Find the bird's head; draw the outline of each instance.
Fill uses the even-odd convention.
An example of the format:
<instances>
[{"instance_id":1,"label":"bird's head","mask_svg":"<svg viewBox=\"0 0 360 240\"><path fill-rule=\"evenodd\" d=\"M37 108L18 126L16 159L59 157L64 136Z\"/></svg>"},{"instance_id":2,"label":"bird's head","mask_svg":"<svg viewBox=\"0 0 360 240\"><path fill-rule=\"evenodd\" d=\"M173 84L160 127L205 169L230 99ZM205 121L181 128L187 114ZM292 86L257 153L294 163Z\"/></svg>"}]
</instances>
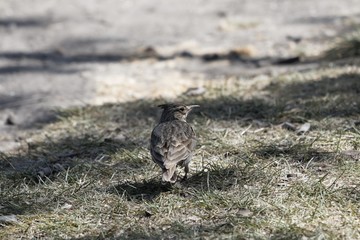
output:
<instances>
[{"instance_id":1,"label":"bird's head","mask_svg":"<svg viewBox=\"0 0 360 240\"><path fill-rule=\"evenodd\" d=\"M174 104L164 104L157 106L163 109L163 111L161 117L160 122L164 122L174 120L178 120L186 122L186 119L189 113L193 108L198 107L200 106L198 105L192 105Z\"/></svg>"}]
</instances>

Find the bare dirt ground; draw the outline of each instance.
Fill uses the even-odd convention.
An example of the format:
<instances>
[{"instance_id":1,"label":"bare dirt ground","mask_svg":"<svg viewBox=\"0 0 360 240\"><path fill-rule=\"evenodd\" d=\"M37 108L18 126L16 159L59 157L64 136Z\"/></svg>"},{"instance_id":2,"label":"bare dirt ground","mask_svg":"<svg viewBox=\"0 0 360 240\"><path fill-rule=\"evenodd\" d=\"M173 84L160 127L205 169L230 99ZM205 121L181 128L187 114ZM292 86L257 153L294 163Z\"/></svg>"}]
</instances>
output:
<instances>
[{"instance_id":1,"label":"bare dirt ground","mask_svg":"<svg viewBox=\"0 0 360 240\"><path fill-rule=\"evenodd\" d=\"M360 22L360 6L356 0L278 1L245 0L207 1L202 0L192 1L149 1L145 0L131 1L98 1L80 0L76 1L2 0L0 7L0 151L9 151L17 148L22 137L30 131L35 131L54 118L53 110L76 105L99 104L106 102L123 102L144 98L173 98L180 95L189 88L203 86L220 78L235 77L242 81L254 78L280 74L285 71L299 70L317 67L320 63L301 60L316 56L329 46L337 37L345 34ZM275 64L280 59L290 59L295 57L295 64ZM226 54L232 50L246 58Z\"/></svg>"}]
</instances>

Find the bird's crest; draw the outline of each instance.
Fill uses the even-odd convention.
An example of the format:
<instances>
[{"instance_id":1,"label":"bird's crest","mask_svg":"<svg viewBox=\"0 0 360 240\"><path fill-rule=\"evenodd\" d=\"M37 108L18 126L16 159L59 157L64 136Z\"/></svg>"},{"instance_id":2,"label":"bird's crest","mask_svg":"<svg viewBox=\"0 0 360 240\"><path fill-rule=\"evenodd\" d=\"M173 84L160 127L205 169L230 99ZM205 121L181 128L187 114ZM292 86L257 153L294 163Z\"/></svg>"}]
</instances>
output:
<instances>
[{"instance_id":1,"label":"bird's crest","mask_svg":"<svg viewBox=\"0 0 360 240\"><path fill-rule=\"evenodd\" d=\"M164 104L158 105L159 108L165 109L174 108L180 106L180 104L168 103Z\"/></svg>"}]
</instances>

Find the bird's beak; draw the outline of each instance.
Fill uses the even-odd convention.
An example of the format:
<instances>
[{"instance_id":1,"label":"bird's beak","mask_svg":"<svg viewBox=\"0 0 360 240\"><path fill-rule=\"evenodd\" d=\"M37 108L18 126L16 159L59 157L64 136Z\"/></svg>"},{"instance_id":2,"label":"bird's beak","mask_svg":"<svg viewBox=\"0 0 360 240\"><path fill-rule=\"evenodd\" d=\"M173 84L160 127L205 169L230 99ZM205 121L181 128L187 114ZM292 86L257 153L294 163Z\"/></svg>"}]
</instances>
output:
<instances>
[{"instance_id":1,"label":"bird's beak","mask_svg":"<svg viewBox=\"0 0 360 240\"><path fill-rule=\"evenodd\" d=\"M186 106L191 109L196 107L200 107L200 105L188 105L190 106Z\"/></svg>"}]
</instances>

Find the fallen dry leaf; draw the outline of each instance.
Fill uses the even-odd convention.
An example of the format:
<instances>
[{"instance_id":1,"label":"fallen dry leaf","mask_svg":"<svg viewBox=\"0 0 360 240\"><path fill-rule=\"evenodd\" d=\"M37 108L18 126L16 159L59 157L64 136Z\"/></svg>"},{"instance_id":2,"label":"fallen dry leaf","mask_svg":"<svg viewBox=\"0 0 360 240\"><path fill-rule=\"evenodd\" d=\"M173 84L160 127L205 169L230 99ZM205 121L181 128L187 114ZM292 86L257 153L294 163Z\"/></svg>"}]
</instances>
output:
<instances>
[{"instance_id":1,"label":"fallen dry leaf","mask_svg":"<svg viewBox=\"0 0 360 240\"><path fill-rule=\"evenodd\" d=\"M311 124L309 123L304 123L304 124L300 126L300 127L297 131L298 134L302 134L308 132L310 130L311 126Z\"/></svg>"},{"instance_id":2,"label":"fallen dry leaf","mask_svg":"<svg viewBox=\"0 0 360 240\"><path fill-rule=\"evenodd\" d=\"M240 216L243 217L251 217L253 214L253 212L248 209L242 208L244 209L238 209L240 210L236 213Z\"/></svg>"}]
</instances>

